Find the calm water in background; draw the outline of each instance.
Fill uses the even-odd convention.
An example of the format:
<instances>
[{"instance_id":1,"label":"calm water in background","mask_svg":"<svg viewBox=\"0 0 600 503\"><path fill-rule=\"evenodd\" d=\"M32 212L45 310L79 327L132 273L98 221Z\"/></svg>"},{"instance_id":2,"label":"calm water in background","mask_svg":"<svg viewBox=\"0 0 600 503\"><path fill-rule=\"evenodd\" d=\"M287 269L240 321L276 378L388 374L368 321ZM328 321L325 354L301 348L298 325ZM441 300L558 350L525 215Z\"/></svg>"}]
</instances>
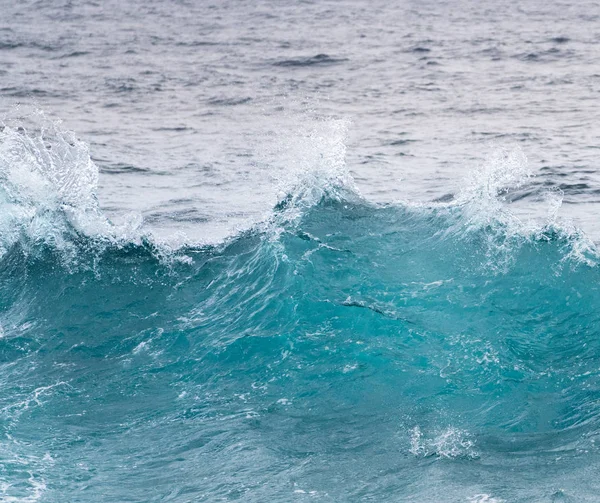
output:
<instances>
[{"instance_id":1,"label":"calm water in background","mask_svg":"<svg viewBox=\"0 0 600 503\"><path fill-rule=\"evenodd\" d=\"M600 258L593 242L600 242L600 178L597 172L600 75L600 4L579 2L190 2L9 2L0 0L0 243L0 500L17 502L421 502L595 502L600 494Z\"/></svg>"}]
</instances>

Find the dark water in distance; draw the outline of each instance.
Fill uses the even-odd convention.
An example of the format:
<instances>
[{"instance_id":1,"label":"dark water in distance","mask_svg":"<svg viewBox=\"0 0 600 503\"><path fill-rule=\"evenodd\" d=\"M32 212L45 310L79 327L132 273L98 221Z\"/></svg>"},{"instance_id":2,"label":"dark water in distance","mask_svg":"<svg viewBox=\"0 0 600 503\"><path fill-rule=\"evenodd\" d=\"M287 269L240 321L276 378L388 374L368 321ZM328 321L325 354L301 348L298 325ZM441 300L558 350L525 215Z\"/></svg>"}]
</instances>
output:
<instances>
[{"instance_id":1,"label":"dark water in distance","mask_svg":"<svg viewBox=\"0 0 600 503\"><path fill-rule=\"evenodd\" d=\"M519 2L205 1L0 2L0 380L0 500L25 502L292 501L478 502L599 501L600 301L598 262L600 179L597 173L600 12L598 3Z\"/></svg>"}]
</instances>

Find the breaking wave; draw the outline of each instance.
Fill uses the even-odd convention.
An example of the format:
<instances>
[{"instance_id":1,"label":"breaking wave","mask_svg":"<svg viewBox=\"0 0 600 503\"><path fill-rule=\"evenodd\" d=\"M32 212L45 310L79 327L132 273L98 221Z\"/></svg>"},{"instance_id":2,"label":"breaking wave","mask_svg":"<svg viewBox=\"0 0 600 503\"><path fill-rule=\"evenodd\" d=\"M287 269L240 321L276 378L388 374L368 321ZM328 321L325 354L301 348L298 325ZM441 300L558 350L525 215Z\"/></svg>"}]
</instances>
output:
<instances>
[{"instance_id":1,"label":"breaking wave","mask_svg":"<svg viewBox=\"0 0 600 503\"><path fill-rule=\"evenodd\" d=\"M332 138L328 155L318 164L281 183L284 195L268 217L217 245L172 247L156 242L137 217L118 227L101 213L96 196L98 173L85 144L50 121L37 119L33 127L5 123L0 133L0 424L2 435L0 493L6 501L64 501L65 495L77 495L78 501L96 501L99 493L109 501L188 501L192 499L266 501L318 498L324 501L441 501L514 501L594 498L598 487L578 484L572 474L600 467L597 440L600 396L600 292L596 249L582 233L557 221L561 194L549 194L547 220L523 223L510 212L503 197L530 177L521 152L498 152L451 202L422 205L370 203L360 196L344 163L344 143Z\"/></svg>"}]
</instances>

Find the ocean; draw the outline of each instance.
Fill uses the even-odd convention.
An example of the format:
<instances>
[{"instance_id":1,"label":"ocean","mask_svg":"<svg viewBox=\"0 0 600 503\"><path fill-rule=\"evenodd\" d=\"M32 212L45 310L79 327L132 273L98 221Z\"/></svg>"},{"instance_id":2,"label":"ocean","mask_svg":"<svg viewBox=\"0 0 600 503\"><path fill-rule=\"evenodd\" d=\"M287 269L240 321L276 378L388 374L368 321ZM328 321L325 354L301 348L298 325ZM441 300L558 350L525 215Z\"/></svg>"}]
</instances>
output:
<instances>
[{"instance_id":1,"label":"ocean","mask_svg":"<svg viewBox=\"0 0 600 503\"><path fill-rule=\"evenodd\" d=\"M19 1L0 0L0 502L420 502L600 502L600 219L599 173L600 9L595 2L340 1Z\"/></svg>"}]
</instances>

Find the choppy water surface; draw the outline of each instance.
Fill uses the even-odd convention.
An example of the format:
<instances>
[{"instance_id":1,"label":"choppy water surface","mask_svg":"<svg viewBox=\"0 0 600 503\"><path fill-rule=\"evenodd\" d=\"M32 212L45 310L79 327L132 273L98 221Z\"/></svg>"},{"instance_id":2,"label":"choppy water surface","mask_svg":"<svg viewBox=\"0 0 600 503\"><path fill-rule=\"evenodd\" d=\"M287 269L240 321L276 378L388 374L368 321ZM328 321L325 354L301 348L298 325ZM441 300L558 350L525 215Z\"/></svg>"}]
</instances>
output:
<instances>
[{"instance_id":1,"label":"choppy water surface","mask_svg":"<svg viewBox=\"0 0 600 503\"><path fill-rule=\"evenodd\" d=\"M424 2L128 2L108 2L0 2L0 31L0 495L2 501L80 502L313 501L467 502L598 501L600 415L600 302L597 149L599 30L596 4Z\"/></svg>"}]
</instances>

